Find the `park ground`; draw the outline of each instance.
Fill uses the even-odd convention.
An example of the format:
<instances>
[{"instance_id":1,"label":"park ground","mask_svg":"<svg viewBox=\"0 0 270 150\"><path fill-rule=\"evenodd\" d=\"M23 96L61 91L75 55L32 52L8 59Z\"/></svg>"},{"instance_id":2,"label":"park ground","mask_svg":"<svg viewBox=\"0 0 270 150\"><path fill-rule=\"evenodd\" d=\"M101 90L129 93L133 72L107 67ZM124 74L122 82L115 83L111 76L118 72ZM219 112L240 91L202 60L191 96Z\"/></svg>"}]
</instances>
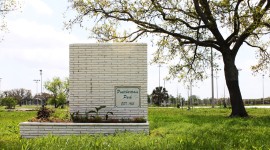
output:
<instances>
[{"instance_id":1,"label":"park ground","mask_svg":"<svg viewBox=\"0 0 270 150\"><path fill-rule=\"evenodd\" d=\"M19 123L26 121L36 116L37 111L7 111L2 107L0 107L0 149L20 149L24 150L37 149L44 149L48 150L53 149L132 149L136 150L141 149L208 149L252 149L257 150L270 149L270 109L262 108L247 108L250 117L246 118L229 118L230 109L219 108L209 109L203 108L191 109L192 110L172 108L170 109L164 108L148 108L149 111L150 135L130 133L119 133L107 136L101 135L89 136L91 135L71 136L61 136L63 137L49 135L45 137L32 139L21 139L19 131ZM56 109L56 112L55 116L66 117L68 113L68 108L64 109ZM29 108L20 108L24 110Z\"/></svg>"}]
</instances>

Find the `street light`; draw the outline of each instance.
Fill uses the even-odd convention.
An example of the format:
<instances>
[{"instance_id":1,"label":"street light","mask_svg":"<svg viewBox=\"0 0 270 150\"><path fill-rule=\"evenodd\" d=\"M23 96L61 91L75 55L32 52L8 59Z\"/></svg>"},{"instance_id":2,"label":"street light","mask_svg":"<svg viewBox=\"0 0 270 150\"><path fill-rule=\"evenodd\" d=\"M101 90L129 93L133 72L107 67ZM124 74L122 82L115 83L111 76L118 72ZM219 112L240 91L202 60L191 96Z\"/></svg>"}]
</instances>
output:
<instances>
[{"instance_id":1,"label":"street light","mask_svg":"<svg viewBox=\"0 0 270 150\"><path fill-rule=\"evenodd\" d=\"M214 108L214 83L213 70L213 51L211 46L211 81L212 95L212 108Z\"/></svg>"},{"instance_id":2,"label":"street light","mask_svg":"<svg viewBox=\"0 0 270 150\"><path fill-rule=\"evenodd\" d=\"M1 82L2 78L0 78L0 95L1 93Z\"/></svg>"},{"instance_id":3,"label":"street light","mask_svg":"<svg viewBox=\"0 0 270 150\"><path fill-rule=\"evenodd\" d=\"M164 89L165 87L165 79L163 79L164 81Z\"/></svg>"},{"instance_id":4,"label":"street light","mask_svg":"<svg viewBox=\"0 0 270 150\"><path fill-rule=\"evenodd\" d=\"M265 103L264 100L264 73L262 76L263 83L262 81L263 89L263 105Z\"/></svg>"},{"instance_id":5,"label":"street light","mask_svg":"<svg viewBox=\"0 0 270 150\"><path fill-rule=\"evenodd\" d=\"M190 88L191 87L187 86L187 100L188 110L190 106L189 97L190 99Z\"/></svg>"},{"instance_id":6,"label":"street light","mask_svg":"<svg viewBox=\"0 0 270 150\"><path fill-rule=\"evenodd\" d=\"M161 65L159 64L158 68L159 66L159 88L160 86L160 69Z\"/></svg>"},{"instance_id":7,"label":"street light","mask_svg":"<svg viewBox=\"0 0 270 150\"><path fill-rule=\"evenodd\" d=\"M193 87L192 82L192 78L190 81L190 99L192 110L193 108L193 103L192 90L192 85Z\"/></svg>"},{"instance_id":8,"label":"street light","mask_svg":"<svg viewBox=\"0 0 270 150\"><path fill-rule=\"evenodd\" d=\"M218 70L216 70L216 94L217 94L216 98L218 101L218 76L219 78L218 74Z\"/></svg>"},{"instance_id":9,"label":"street light","mask_svg":"<svg viewBox=\"0 0 270 150\"><path fill-rule=\"evenodd\" d=\"M38 82L41 80L34 79L36 80L32 80L36 82L36 96L38 93ZM36 105L38 105L38 98L36 98Z\"/></svg>"},{"instance_id":10,"label":"street light","mask_svg":"<svg viewBox=\"0 0 270 150\"><path fill-rule=\"evenodd\" d=\"M42 103L42 107L44 107L44 101L42 95L42 70L38 70L40 71L41 81L40 79L41 83L41 95Z\"/></svg>"},{"instance_id":11,"label":"street light","mask_svg":"<svg viewBox=\"0 0 270 150\"><path fill-rule=\"evenodd\" d=\"M40 70L41 81L40 79L41 83L41 95L42 93L42 70Z\"/></svg>"},{"instance_id":12,"label":"street light","mask_svg":"<svg viewBox=\"0 0 270 150\"><path fill-rule=\"evenodd\" d=\"M38 92L38 82L41 80L34 79L36 80L32 80L35 81L36 85L36 95Z\"/></svg>"}]
</instances>

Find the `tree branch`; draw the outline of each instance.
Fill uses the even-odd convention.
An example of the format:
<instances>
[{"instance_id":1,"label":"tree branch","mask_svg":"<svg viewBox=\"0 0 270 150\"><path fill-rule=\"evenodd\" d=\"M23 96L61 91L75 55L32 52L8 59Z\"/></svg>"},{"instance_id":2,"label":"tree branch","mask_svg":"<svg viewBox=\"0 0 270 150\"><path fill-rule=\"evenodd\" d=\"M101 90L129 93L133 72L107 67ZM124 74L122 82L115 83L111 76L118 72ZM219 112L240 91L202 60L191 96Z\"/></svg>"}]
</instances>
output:
<instances>
[{"instance_id":1,"label":"tree branch","mask_svg":"<svg viewBox=\"0 0 270 150\"><path fill-rule=\"evenodd\" d=\"M250 43L246 41L243 42L245 43L251 47L256 48L257 48L261 51L265 51L265 49L259 46L253 45Z\"/></svg>"},{"instance_id":2,"label":"tree branch","mask_svg":"<svg viewBox=\"0 0 270 150\"><path fill-rule=\"evenodd\" d=\"M261 24L261 20L264 14L268 11L270 7L270 3L269 0L268 0L266 5L263 9L262 7L264 4L263 2L267 1L265 0L261 0L258 5L257 4L256 10L253 15L253 16L257 16L253 18L253 21L245 30L239 37L234 46L232 50L233 53L232 53L234 57L236 56L237 52L238 52L240 47L246 39L248 37L252 34L255 29L257 29L257 27Z\"/></svg>"},{"instance_id":3,"label":"tree branch","mask_svg":"<svg viewBox=\"0 0 270 150\"><path fill-rule=\"evenodd\" d=\"M193 0L196 12L197 12L198 16L200 16L202 20L206 26L209 26L209 22L207 18L204 14L199 5L199 4L198 0Z\"/></svg>"},{"instance_id":4,"label":"tree branch","mask_svg":"<svg viewBox=\"0 0 270 150\"><path fill-rule=\"evenodd\" d=\"M238 10L240 3L244 0L238 0L238 1L234 10L234 16L233 23L234 21L233 27L234 25L234 29L233 33L224 41L227 43L230 45L232 45L230 44L236 40L237 39L235 39L239 32L240 28L240 23Z\"/></svg>"},{"instance_id":5,"label":"tree branch","mask_svg":"<svg viewBox=\"0 0 270 150\"><path fill-rule=\"evenodd\" d=\"M268 28L270 29L270 23L263 22L262 25L263 25Z\"/></svg>"},{"instance_id":6,"label":"tree branch","mask_svg":"<svg viewBox=\"0 0 270 150\"><path fill-rule=\"evenodd\" d=\"M212 14L210 8L209 4L207 0L201 0L201 5L204 9L205 10L204 13L200 7L198 0L193 0L195 8L199 16L201 16L202 20L206 25L209 30L210 30L213 35L217 40L220 47L228 47L226 43L217 26L215 19L214 19ZM221 52L223 52L223 49L220 49Z\"/></svg>"},{"instance_id":7,"label":"tree branch","mask_svg":"<svg viewBox=\"0 0 270 150\"><path fill-rule=\"evenodd\" d=\"M154 0L151 0L152 4L153 4L157 11L159 11L163 19L163 20L173 22L177 22L177 21L182 23L187 27L193 30L196 30L201 28L205 28L207 27L206 25L192 26L188 23L182 19L178 18L170 18L166 17L169 16L163 11L163 8L160 3ZM171 9L173 8L169 8L167 9ZM162 9L160 9L161 7Z\"/></svg>"},{"instance_id":8,"label":"tree branch","mask_svg":"<svg viewBox=\"0 0 270 150\"><path fill-rule=\"evenodd\" d=\"M151 33L162 33L170 35L178 39L186 39L187 41L191 41L188 43L192 43L196 44L200 46L207 46L211 45L211 44L199 41L192 38L191 37L176 33L168 31L163 28L159 27L158 25L147 22L140 20L135 19L131 14L126 11L120 11L122 10L116 11L117 10L109 11L105 11L105 9L101 8L100 9L92 8L94 9L88 8L89 10L84 13L84 15L87 15L89 11L90 12L102 13L104 14L106 18L112 18L121 21L132 22L140 26L145 28L145 32L144 33L148 32ZM125 18L113 15L115 13L119 13L128 14L129 18ZM213 44L212 46L214 46ZM216 46L215 48L217 48Z\"/></svg>"}]
</instances>

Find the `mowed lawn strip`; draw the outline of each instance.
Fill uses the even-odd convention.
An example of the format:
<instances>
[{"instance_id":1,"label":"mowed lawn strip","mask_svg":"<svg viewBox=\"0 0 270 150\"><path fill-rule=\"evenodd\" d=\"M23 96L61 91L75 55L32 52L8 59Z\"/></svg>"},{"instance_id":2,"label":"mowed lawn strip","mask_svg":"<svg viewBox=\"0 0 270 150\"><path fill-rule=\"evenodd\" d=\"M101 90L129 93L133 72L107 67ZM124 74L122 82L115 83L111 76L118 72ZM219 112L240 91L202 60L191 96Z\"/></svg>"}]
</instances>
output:
<instances>
[{"instance_id":1,"label":"mowed lawn strip","mask_svg":"<svg viewBox=\"0 0 270 150\"><path fill-rule=\"evenodd\" d=\"M19 123L35 117L37 111L23 111L7 112L3 109L0 109L0 149L44 149L48 150L53 149L135 149L270 149L270 109L247 109L250 116L249 118L227 118L231 110L227 109L221 109L217 108L213 109L209 108L195 109L190 110L173 108L149 108L150 135L127 133L118 133L114 135L105 136L101 135L91 136L87 135L77 136L64 136L62 137L49 135L43 138L27 139L20 138L19 129ZM67 109L57 109L55 116L67 117Z\"/></svg>"}]
</instances>

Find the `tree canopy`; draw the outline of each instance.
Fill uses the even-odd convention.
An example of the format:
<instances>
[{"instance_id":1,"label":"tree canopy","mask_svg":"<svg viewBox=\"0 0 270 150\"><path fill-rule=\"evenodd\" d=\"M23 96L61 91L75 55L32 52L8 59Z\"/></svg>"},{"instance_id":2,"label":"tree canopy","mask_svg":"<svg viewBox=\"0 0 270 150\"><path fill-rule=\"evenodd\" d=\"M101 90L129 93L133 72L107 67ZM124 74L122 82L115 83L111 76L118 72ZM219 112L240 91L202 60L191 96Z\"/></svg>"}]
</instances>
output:
<instances>
[{"instance_id":1,"label":"tree canopy","mask_svg":"<svg viewBox=\"0 0 270 150\"><path fill-rule=\"evenodd\" d=\"M4 96L5 97L9 97L14 98L17 102L17 104L21 106L23 101L24 100L28 100L32 98L32 95L31 90L26 89L22 88L18 89L14 89L8 90L3 92Z\"/></svg>"},{"instance_id":2,"label":"tree canopy","mask_svg":"<svg viewBox=\"0 0 270 150\"><path fill-rule=\"evenodd\" d=\"M1 17L0 26L0 33L2 32L6 32L7 30L7 25L5 19L6 15L11 11L13 11L17 9L18 9L19 5L17 1L15 0L0 0L0 19Z\"/></svg>"},{"instance_id":3,"label":"tree canopy","mask_svg":"<svg viewBox=\"0 0 270 150\"><path fill-rule=\"evenodd\" d=\"M92 37L96 38L100 41L127 41L132 42L137 40L142 37L153 37L153 41L158 47L155 55L154 62L174 62L170 67L170 76L182 79L202 80L207 76L206 71L210 65L210 48L216 51L223 57L225 76L231 99L232 107L232 112L231 116L247 116L243 103L238 81L238 72L235 61L238 52L243 44L252 47L252 49L245 49L245 51L256 49L258 62L251 67L254 72L265 71L270 67L269 42L270 16L269 12L270 4L270 0L186 0L140 0L136 1L124 0L70 0L71 8L77 11L77 16L66 23L66 28L70 28L75 24L79 24L83 26L86 18L92 18L95 22L94 26L88 26L92 33Z\"/></svg>"},{"instance_id":4,"label":"tree canopy","mask_svg":"<svg viewBox=\"0 0 270 150\"><path fill-rule=\"evenodd\" d=\"M162 103L166 104L168 101L169 97L168 90L167 92L166 88L162 87L157 87L153 90L152 95L151 93L153 103L158 106L161 106Z\"/></svg>"},{"instance_id":5,"label":"tree canopy","mask_svg":"<svg viewBox=\"0 0 270 150\"><path fill-rule=\"evenodd\" d=\"M52 93L52 97L49 99L49 103L54 104L55 108L60 107L58 106L63 106L66 102L66 100L68 95L69 89L68 91L69 81L67 77L65 80L61 80L59 77L55 77L51 80L49 80L45 82L45 88Z\"/></svg>"}]
</instances>

